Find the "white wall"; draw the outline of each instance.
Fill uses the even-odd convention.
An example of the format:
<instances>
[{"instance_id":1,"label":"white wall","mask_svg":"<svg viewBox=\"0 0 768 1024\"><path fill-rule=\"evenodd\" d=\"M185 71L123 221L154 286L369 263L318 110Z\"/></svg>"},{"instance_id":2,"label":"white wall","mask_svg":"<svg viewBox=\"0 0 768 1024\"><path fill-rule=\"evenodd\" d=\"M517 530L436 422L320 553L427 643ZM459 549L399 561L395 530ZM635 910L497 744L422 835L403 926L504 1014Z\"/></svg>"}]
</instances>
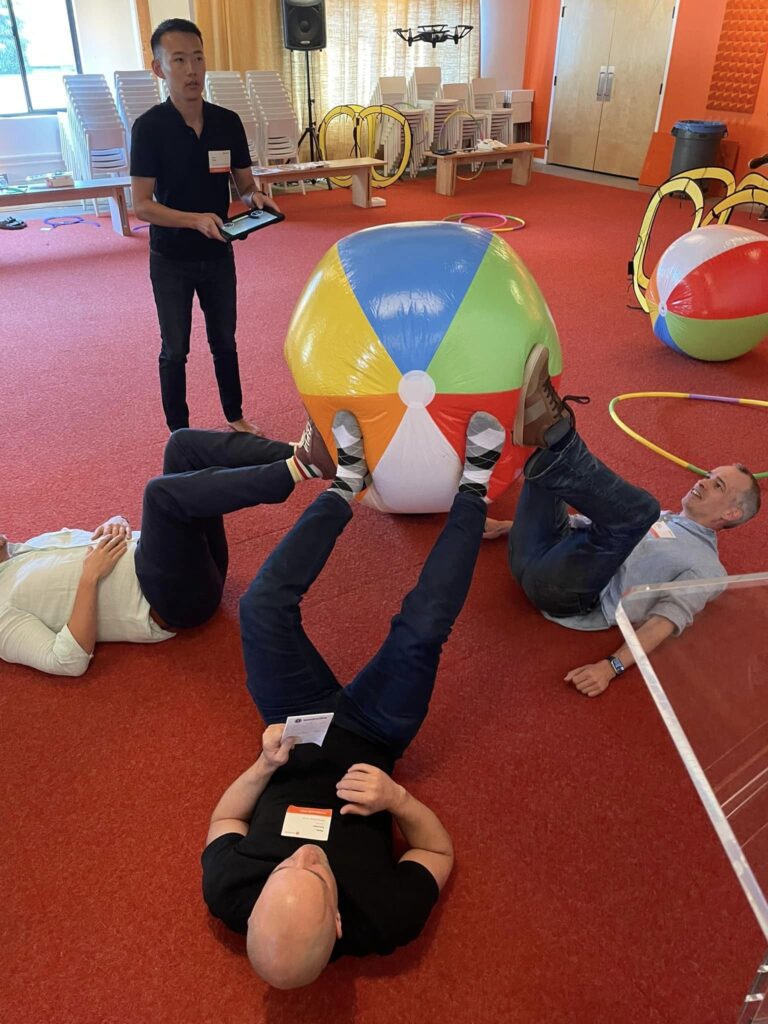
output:
<instances>
[{"instance_id":1,"label":"white wall","mask_svg":"<svg viewBox=\"0 0 768 1024\"><path fill-rule=\"evenodd\" d=\"M137 70L143 67L137 19L133 0L111 0L107 3L102 0L73 0L73 5L83 73L102 73L111 82L115 70Z\"/></svg>"},{"instance_id":2,"label":"white wall","mask_svg":"<svg viewBox=\"0 0 768 1024\"><path fill-rule=\"evenodd\" d=\"M529 0L481 0L481 76L495 78L497 89L516 89L522 87L528 24Z\"/></svg>"},{"instance_id":3,"label":"white wall","mask_svg":"<svg viewBox=\"0 0 768 1024\"><path fill-rule=\"evenodd\" d=\"M151 22L153 30L161 21L171 18L183 18L194 21L194 2L189 0L149 0L149 5Z\"/></svg>"}]
</instances>

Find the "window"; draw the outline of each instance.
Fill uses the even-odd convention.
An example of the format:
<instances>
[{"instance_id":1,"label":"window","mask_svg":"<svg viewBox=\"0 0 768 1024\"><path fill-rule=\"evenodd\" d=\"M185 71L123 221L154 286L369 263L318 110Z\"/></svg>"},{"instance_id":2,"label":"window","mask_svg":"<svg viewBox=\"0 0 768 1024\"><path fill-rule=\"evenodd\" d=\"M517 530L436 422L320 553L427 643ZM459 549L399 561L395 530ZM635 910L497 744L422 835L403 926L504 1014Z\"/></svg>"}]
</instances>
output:
<instances>
[{"instance_id":1,"label":"window","mask_svg":"<svg viewBox=\"0 0 768 1024\"><path fill-rule=\"evenodd\" d=\"M62 80L62 74L79 73L81 69L75 34L71 0L0 0L0 116L50 112L66 107L66 98Z\"/></svg>"}]
</instances>

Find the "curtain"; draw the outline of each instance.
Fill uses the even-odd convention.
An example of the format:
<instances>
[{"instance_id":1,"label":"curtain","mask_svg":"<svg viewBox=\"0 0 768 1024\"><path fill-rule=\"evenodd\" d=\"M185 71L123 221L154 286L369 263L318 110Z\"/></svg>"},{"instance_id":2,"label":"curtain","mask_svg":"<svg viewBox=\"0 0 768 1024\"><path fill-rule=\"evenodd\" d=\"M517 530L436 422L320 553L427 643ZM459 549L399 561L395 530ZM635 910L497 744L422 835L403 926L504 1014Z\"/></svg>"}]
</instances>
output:
<instances>
[{"instance_id":1,"label":"curtain","mask_svg":"<svg viewBox=\"0 0 768 1024\"><path fill-rule=\"evenodd\" d=\"M318 124L330 108L340 103L368 104L379 76L410 74L414 66L440 66L443 82L468 82L479 74L480 28L479 22L480 0L325 0L327 49L309 53L315 118ZM281 0L194 0L194 17L202 32L209 70L275 70L281 75L301 125L307 122L307 97L304 53L284 50ZM419 41L410 47L393 32L396 27L416 29L419 23L471 24L475 29L457 45L450 41L433 46Z\"/></svg>"}]
</instances>

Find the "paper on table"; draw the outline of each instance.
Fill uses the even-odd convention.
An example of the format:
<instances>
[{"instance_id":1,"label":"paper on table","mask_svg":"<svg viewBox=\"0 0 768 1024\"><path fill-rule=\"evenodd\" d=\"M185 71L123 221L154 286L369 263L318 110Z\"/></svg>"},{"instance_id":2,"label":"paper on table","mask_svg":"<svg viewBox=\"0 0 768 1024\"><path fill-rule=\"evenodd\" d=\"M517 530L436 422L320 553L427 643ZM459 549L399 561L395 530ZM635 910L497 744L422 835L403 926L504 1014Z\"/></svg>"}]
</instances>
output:
<instances>
[{"instance_id":1,"label":"paper on table","mask_svg":"<svg viewBox=\"0 0 768 1024\"><path fill-rule=\"evenodd\" d=\"M287 717L282 739L286 739L296 737L296 743L313 743L322 746L330 724L334 716L333 713L320 713L315 714Z\"/></svg>"}]
</instances>

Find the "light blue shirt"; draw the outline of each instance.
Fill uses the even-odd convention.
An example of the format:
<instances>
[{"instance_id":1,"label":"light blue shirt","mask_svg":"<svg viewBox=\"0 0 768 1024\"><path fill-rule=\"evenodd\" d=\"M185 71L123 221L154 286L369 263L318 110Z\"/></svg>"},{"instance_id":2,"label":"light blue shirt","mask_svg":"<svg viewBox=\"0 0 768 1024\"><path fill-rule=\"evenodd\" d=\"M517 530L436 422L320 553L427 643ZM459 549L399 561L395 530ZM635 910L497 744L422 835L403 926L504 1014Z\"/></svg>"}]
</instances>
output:
<instances>
[{"instance_id":1,"label":"light blue shirt","mask_svg":"<svg viewBox=\"0 0 768 1024\"><path fill-rule=\"evenodd\" d=\"M651 584L691 581L724 577L728 574L718 558L717 533L680 513L663 512L659 520L634 549L600 594L599 605L589 614L558 618L542 613L550 620L568 628L580 630L601 630L616 624L616 610L623 594L633 587ZM661 616L672 622L676 636L692 622L694 617L715 594L686 593L662 596L649 595L647 602L633 600L628 614L634 625L643 622L651 615ZM580 517L572 517L572 525L582 527L589 522Z\"/></svg>"}]
</instances>

